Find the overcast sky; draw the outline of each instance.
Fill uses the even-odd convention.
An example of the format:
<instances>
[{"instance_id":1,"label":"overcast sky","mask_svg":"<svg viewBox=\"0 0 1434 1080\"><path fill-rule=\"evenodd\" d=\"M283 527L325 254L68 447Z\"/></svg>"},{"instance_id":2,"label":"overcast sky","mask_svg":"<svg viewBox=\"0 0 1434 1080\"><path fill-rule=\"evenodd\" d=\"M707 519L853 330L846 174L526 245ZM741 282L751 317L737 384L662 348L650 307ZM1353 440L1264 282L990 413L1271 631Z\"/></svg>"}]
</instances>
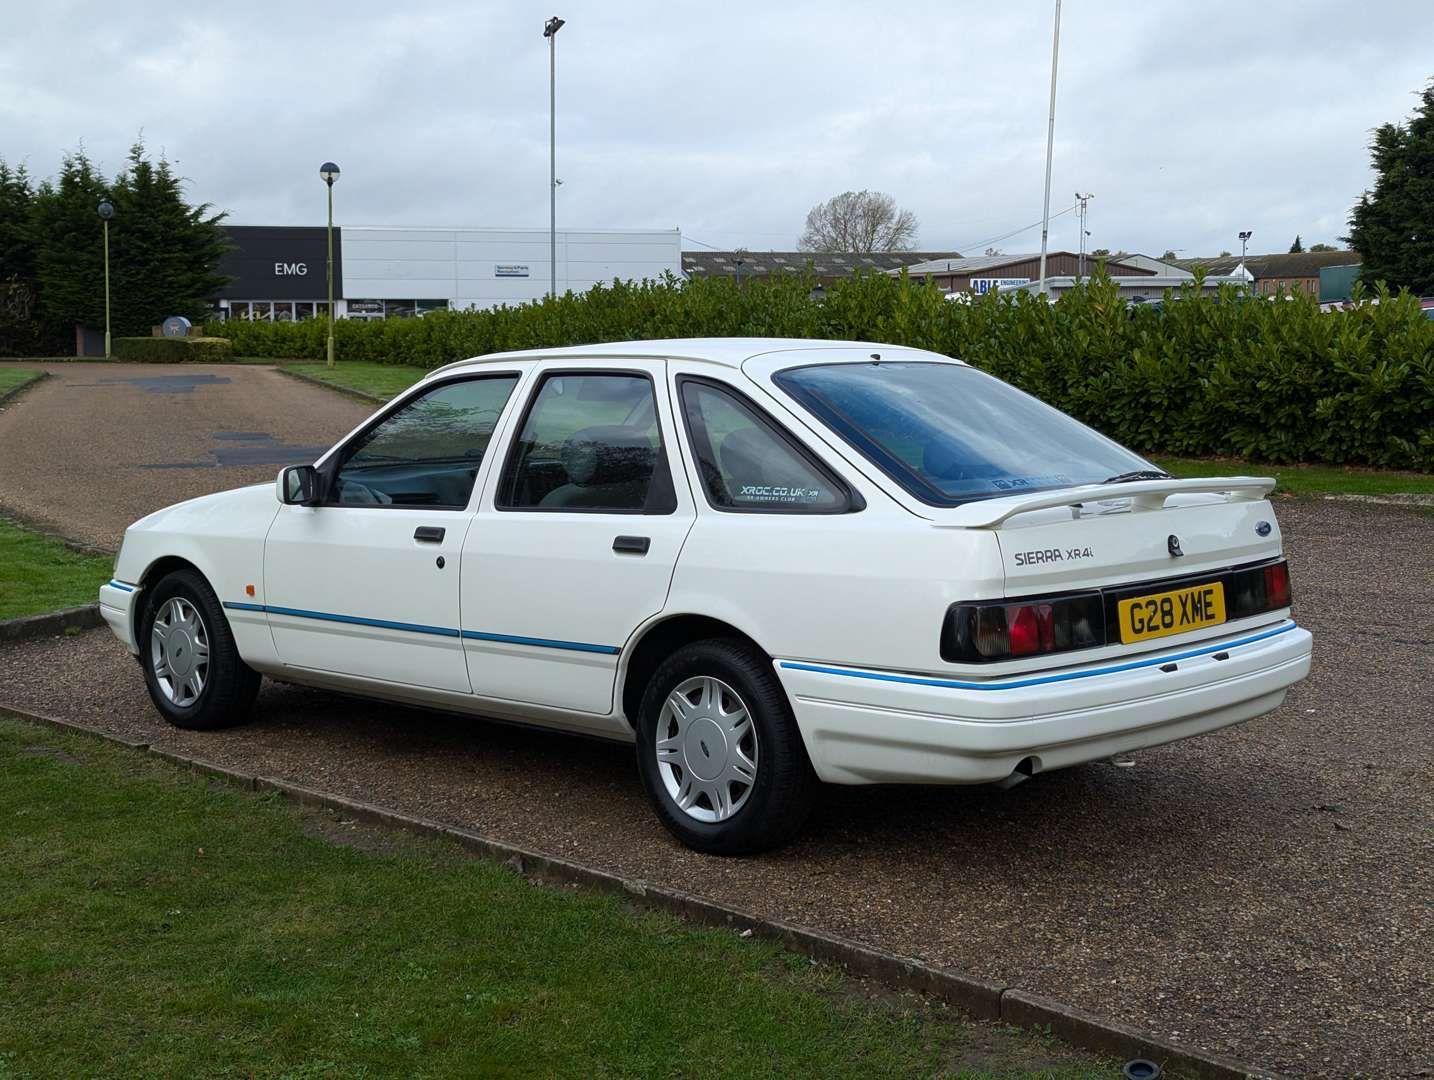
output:
<instances>
[{"instance_id":1,"label":"overcast sky","mask_svg":"<svg viewBox=\"0 0 1434 1080\"><path fill-rule=\"evenodd\" d=\"M792 248L811 205L847 188L887 191L919 217L921 249L1036 251L1039 228L995 239L1040 219L1054 0L683 2L556 0L566 24L558 38L559 227L681 227L686 247ZM110 173L138 134L178 166L192 200L212 202L241 224L322 224L325 198L316 167L330 157L341 165L335 218L346 225L547 226L548 56L541 25L552 10L521 2L394 3L245 0L241 4L40 2L7 19L0 43L0 158L50 176L62 152L80 145ZM1373 126L1407 117L1434 67L1434 3L1422 0L1118 3L1066 0L1063 14L1051 213L1090 191L1091 247L1203 255L1238 248L1237 231L1253 229L1252 251L1285 251L1298 231L1306 242L1335 242L1359 193L1372 182L1366 146ZM1075 216L1052 221L1052 249L1077 245Z\"/></svg>"}]
</instances>

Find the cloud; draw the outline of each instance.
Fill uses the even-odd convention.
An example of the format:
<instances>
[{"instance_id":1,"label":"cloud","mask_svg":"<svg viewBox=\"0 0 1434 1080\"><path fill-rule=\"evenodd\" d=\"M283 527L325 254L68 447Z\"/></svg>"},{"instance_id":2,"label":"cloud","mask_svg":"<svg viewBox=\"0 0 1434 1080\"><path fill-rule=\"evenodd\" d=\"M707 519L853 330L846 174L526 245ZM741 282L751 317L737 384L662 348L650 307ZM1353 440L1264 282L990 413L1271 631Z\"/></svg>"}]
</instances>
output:
<instances>
[{"instance_id":1,"label":"cloud","mask_svg":"<svg viewBox=\"0 0 1434 1080\"><path fill-rule=\"evenodd\" d=\"M924 248L964 247L1041 217L1052 4L912 1L896 6L854 2L564 3L567 23L557 38L559 222L576 227L682 227L687 236L721 246L792 247L810 205L844 189L884 189L918 214ZM509 3L250 2L235 8L148 4L35 4L0 43L0 156L45 175L78 143L112 172L137 134L179 165L193 199L228 209L237 223L296 224L322 220L325 197L316 166L329 157L345 170L335 194L337 217L347 224L544 225L547 219L548 54L540 29L549 9ZM1298 231L1307 243L1335 240L1357 195L1371 182L1366 145L1373 126L1406 117L1431 70L1422 49L1434 30L1434 6L1412 0L1357 11L1332 0L1247 5L1235 19L1216 5L1115 5L1073 0L1064 5L1052 210L1071 204L1075 190L1091 191L1091 246L1198 253L1232 247L1239 229L1254 229L1256 250L1283 250ZM1052 246L1074 247L1076 223L1070 214L1052 223ZM1035 229L1000 243L1005 251L1035 248Z\"/></svg>"}]
</instances>

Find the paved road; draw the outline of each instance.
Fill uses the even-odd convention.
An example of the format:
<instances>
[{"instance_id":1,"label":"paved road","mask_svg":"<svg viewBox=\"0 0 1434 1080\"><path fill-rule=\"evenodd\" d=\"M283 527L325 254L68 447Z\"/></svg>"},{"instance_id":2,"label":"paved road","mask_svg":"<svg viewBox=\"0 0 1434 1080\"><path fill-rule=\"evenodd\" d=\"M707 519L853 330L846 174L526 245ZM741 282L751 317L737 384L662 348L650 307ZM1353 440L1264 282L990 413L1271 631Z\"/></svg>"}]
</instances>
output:
<instances>
[{"instance_id":1,"label":"paved road","mask_svg":"<svg viewBox=\"0 0 1434 1080\"><path fill-rule=\"evenodd\" d=\"M658 827L643 802L628 749L266 684L253 725L211 736L175 731L156 718L133 663L104 630L0 651L0 701L71 718L234 766L393 806L631 876L667 884L1056 997L1160 1034L1298 1076L1434 1076L1434 698L1428 679L1434 650L1434 514L1326 501L1285 501L1279 506L1294 566L1296 616L1316 633L1316 671L1276 714L1214 736L1142 753L1134 770L1097 765L1041 776L1015 789L827 789L807 832L793 848L759 858L721 861L682 850Z\"/></svg>"},{"instance_id":2,"label":"paved road","mask_svg":"<svg viewBox=\"0 0 1434 1080\"><path fill-rule=\"evenodd\" d=\"M49 371L52 376L0 411L0 508L41 524L69 538L113 550L126 527L140 516L183 499L273 478L281 465L312 460L371 412L371 408L327 390L298 382L266 366L63 363L26 365Z\"/></svg>"}]
</instances>

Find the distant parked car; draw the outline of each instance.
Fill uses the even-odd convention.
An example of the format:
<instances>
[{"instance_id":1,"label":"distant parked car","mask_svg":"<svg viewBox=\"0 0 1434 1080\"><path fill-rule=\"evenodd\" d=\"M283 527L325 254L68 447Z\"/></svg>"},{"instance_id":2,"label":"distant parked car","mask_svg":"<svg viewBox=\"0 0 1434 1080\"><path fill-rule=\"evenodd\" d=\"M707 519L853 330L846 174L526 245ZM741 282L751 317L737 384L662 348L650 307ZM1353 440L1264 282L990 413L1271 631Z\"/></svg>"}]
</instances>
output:
<instances>
[{"instance_id":1,"label":"distant parked car","mask_svg":"<svg viewBox=\"0 0 1434 1080\"><path fill-rule=\"evenodd\" d=\"M858 342L716 339L615 344L484 356L436 370L310 465L286 467L276 481L180 503L131 525L101 600L103 616L139 661L156 709L177 727L212 730L245 718L262 677L634 742L639 775L660 821L686 844L709 853L750 852L785 842L801 827L818 784L1006 782L1215 730L1271 711L1310 667L1311 636L1290 618L1290 581L1265 478L1178 479L1054 409L956 360L909 348Z\"/></svg>"}]
</instances>

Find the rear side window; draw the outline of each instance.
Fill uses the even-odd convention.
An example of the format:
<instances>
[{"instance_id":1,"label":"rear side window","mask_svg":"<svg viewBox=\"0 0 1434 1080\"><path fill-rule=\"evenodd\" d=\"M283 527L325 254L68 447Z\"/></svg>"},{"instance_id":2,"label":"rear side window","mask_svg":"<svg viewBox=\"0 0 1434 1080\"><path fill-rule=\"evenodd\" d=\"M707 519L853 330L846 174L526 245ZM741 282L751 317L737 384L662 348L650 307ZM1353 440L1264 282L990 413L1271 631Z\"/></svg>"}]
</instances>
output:
<instances>
[{"instance_id":1,"label":"rear side window","mask_svg":"<svg viewBox=\"0 0 1434 1080\"><path fill-rule=\"evenodd\" d=\"M547 374L535 393L507 462L496 504L499 509L582 512L671 513L677 507L658 425L652 381L643 375L624 373L572 374Z\"/></svg>"},{"instance_id":2,"label":"rear side window","mask_svg":"<svg viewBox=\"0 0 1434 1080\"><path fill-rule=\"evenodd\" d=\"M679 390L691 440L707 498L715 509L738 512L841 513L855 508L848 488L762 413L731 390L705 380L679 378Z\"/></svg>"},{"instance_id":3,"label":"rear side window","mask_svg":"<svg viewBox=\"0 0 1434 1080\"><path fill-rule=\"evenodd\" d=\"M345 447L331 487L330 502L351 506L386 506L461 509L466 507L480 465L497 422L517 382L518 375L508 374L444 383L408 401Z\"/></svg>"}]
</instances>

